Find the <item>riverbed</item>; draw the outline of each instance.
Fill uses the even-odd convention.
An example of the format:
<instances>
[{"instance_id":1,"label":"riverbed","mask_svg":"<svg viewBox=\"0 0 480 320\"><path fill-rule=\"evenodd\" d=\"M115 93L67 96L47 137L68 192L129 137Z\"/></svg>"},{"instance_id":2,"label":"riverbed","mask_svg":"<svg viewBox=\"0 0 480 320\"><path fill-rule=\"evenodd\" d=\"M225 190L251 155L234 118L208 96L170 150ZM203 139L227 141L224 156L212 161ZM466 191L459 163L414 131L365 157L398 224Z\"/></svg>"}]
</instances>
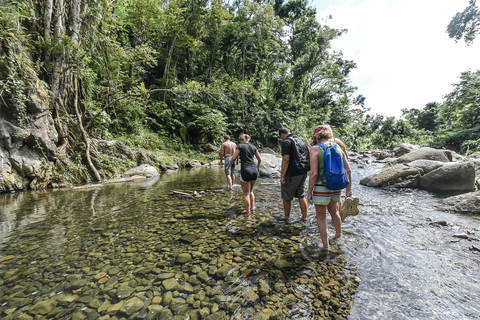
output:
<instances>
[{"instance_id":1,"label":"riverbed","mask_svg":"<svg viewBox=\"0 0 480 320\"><path fill-rule=\"evenodd\" d=\"M405 189L386 190L363 187L358 182L363 176L380 169L381 164L373 163L366 167L353 165L354 193L360 198L359 215L345 219L343 226L343 237L332 244L332 251L327 253L318 249L320 240L316 227L314 208L310 205L308 222L300 221L298 203L293 206L292 220L284 222L278 179L260 178L255 188L256 210L250 217L244 214L240 188L237 184L232 192L227 189L223 170L218 167L183 170L154 179L129 183L100 185L82 188L20 192L0 195L0 318L5 319L53 318L58 319L240 319L342 319L480 319L479 254L470 248L479 246L479 216L453 214L442 211L440 198L425 191ZM191 198L173 196L174 191L199 195ZM467 239L454 237L458 233L468 234Z\"/></svg>"}]
</instances>

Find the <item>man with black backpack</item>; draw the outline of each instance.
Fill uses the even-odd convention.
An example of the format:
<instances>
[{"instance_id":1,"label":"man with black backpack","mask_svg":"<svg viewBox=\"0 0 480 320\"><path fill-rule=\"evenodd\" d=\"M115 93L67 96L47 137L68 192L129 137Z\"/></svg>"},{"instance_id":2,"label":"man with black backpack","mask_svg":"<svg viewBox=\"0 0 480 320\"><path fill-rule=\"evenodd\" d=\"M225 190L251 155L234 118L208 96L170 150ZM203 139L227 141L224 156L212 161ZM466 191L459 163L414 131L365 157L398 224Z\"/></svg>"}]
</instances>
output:
<instances>
[{"instance_id":1,"label":"man with black backpack","mask_svg":"<svg viewBox=\"0 0 480 320\"><path fill-rule=\"evenodd\" d=\"M298 198L302 215L302 220L307 220L307 201L305 197L305 183L309 169L310 171L310 158L308 146L304 140L292 134L288 128L281 128L279 131L279 138L283 141L281 146L282 152L281 177L281 193L283 201L284 215L284 219L288 219L290 217L291 203L294 198Z\"/></svg>"}]
</instances>

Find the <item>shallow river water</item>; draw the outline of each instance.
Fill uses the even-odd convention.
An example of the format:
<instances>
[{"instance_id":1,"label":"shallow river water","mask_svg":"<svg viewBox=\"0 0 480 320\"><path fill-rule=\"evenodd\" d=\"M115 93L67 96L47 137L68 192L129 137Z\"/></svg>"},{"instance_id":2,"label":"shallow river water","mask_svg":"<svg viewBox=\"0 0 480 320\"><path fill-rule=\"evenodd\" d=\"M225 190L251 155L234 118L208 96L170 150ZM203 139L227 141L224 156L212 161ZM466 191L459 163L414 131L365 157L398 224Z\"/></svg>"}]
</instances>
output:
<instances>
[{"instance_id":1,"label":"shallow river water","mask_svg":"<svg viewBox=\"0 0 480 320\"><path fill-rule=\"evenodd\" d=\"M320 242L313 207L309 206L309 219L305 224L299 220L298 205L293 205L292 220L287 222L277 219L283 215L278 179L260 179L255 187L256 211L251 217L244 215L240 186L231 192L225 189L226 181L223 172L219 167L184 170L152 180L84 188L20 192L0 195L0 319L343 319L480 319L480 254L469 248L480 247L480 217L442 212L440 198L421 190L385 190L363 187L358 183L361 178L380 168L380 164L373 164L368 168L354 167L354 193L360 198L359 215L347 218L343 225L343 237L332 244L332 251L328 254L316 248ZM174 197L173 191L191 193L203 191L198 198ZM452 236L460 233L468 234L468 240Z\"/></svg>"}]
</instances>

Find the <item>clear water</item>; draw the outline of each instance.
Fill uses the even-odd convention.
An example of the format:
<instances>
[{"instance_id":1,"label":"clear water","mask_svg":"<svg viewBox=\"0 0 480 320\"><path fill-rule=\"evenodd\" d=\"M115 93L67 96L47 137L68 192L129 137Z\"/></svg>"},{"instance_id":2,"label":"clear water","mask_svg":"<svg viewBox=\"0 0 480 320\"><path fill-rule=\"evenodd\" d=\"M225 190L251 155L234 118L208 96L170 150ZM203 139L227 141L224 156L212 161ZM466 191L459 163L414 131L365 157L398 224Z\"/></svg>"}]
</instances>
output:
<instances>
[{"instance_id":1,"label":"clear water","mask_svg":"<svg viewBox=\"0 0 480 320\"><path fill-rule=\"evenodd\" d=\"M343 225L343 237L332 245L333 252L319 260L309 248L319 242L313 207L309 206L309 219L306 225L300 223L297 203L293 207L293 221L286 223L274 219L283 215L278 180L261 178L255 188L257 212L255 218L242 215L243 205L239 186L232 192L225 190L226 181L221 168L202 168L166 175L154 180L84 189L47 190L0 195L0 265L10 270L1 270L0 287L0 318L13 311L7 301L16 297L31 299L31 305L49 295L61 293L66 284L65 278L73 268L86 273L91 265L107 271L114 266L128 270L128 265L138 266L151 263L168 268L170 256L185 249L176 239L184 233L178 226L183 219L189 227L196 226L198 233L217 233L212 224L219 228L217 248L234 240L255 242L271 256L288 252L282 242L286 235L301 236L300 254L304 261L292 252L292 258L300 264L335 264L362 280L353 298L348 319L480 319L480 252L468 250L473 246L480 247L480 221L478 216L447 213L441 210L440 198L426 191L405 189L385 190L365 187L358 184L361 178L381 168L374 164L367 168L354 167L354 192L360 199L360 215L347 218ZM260 271L262 267L249 265L255 271L248 276L239 276L224 293L238 299L239 290L258 278L269 279ZM311 319L314 300L303 298L290 311L291 319ZM174 190L185 192L206 191L205 197L193 201L171 196ZM255 312L245 308L235 313L245 319ZM469 239L455 238L453 234L469 232ZM82 294L96 296L100 292L93 290ZM41 270L49 276L45 279L36 274ZM299 284L295 293L308 290ZM70 308L63 318L69 318L73 314ZM19 279L15 286L8 281L14 278ZM164 224L171 224L168 229L161 229ZM307 268L303 272L308 275L311 270ZM39 279L30 279L31 273ZM153 236L157 244L150 242ZM442 226L440 220L448 223Z\"/></svg>"},{"instance_id":2,"label":"clear water","mask_svg":"<svg viewBox=\"0 0 480 320\"><path fill-rule=\"evenodd\" d=\"M473 246L480 247L480 216L448 213L442 210L441 199L426 191L407 189L384 190L360 186L358 181L374 170L380 169L379 164L365 169L355 167L354 178L355 184L354 193L361 198L360 214L355 217L349 217L344 223L343 249L346 260L356 266L362 281L355 296L349 319L480 319L480 252L468 250ZM461 233L471 233L468 239L457 238L452 235ZM448 225L437 224L444 220Z\"/></svg>"}]
</instances>

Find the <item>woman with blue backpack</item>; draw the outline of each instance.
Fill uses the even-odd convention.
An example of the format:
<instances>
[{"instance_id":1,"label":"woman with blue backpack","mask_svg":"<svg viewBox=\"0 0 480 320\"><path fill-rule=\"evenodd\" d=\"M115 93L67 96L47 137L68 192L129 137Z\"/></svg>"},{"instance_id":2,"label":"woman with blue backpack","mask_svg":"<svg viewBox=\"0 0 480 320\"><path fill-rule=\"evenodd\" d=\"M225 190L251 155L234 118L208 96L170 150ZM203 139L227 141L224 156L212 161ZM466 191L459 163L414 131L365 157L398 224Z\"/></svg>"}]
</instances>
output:
<instances>
[{"instance_id":1,"label":"woman with blue backpack","mask_svg":"<svg viewBox=\"0 0 480 320\"><path fill-rule=\"evenodd\" d=\"M329 250L328 229L326 221L326 211L329 211L336 232L334 238L340 238L342 234L341 226L342 222L338 208L338 203L340 202L341 190L348 186L351 190L351 170L346 156L339 145L331 141L333 135L328 126L320 126L316 128L314 136L317 144L310 149L310 176L307 197L310 204L315 204L317 223L322 242L322 249Z\"/></svg>"}]
</instances>

